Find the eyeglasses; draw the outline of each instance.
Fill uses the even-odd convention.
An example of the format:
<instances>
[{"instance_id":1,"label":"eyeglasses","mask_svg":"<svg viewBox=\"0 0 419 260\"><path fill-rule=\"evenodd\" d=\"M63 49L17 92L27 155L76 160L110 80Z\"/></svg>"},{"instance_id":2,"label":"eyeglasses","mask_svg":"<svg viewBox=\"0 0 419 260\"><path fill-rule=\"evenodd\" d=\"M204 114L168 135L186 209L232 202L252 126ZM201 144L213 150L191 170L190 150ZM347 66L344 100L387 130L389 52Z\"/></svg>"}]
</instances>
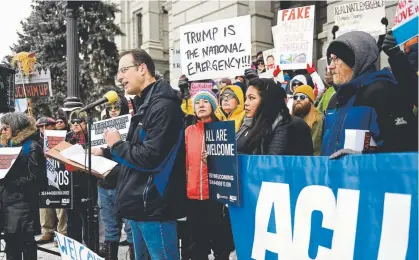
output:
<instances>
[{"instance_id":1,"label":"eyeglasses","mask_svg":"<svg viewBox=\"0 0 419 260\"><path fill-rule=\"evenodd\" d=\"M118 111L122 108L118 105L119 106L112 105L114 106L106 106L106 109L109 111L116 110L114 111Z\"/></svg>"},{"instance_id":2,"label":"eyeglasses","mask_svg":"<svg viewBox=\"0 0 419 260\"><path fill-rule=\"evenodd\" d=\"M9 128L11 127L6 125L1 127L1 131L5 131Z\"/></svg>"},{"instance_id":3,"label":"eyeglasses","mask_svg":"<svg viewBox=\"0 0 419 260\"><path fill-rule=\"evenodd\" d=\"M229 101L230 100L234 98L234 95L228 94L225 94L221 95L221 100Z\"/></svg>"},{"instance_id":4,"label":"eyeglasses","mask_svg":"<svg viewBox=\"0 0 419 260\"><path fill-rule=\"evenodd\" d=\"M132 67L138 67L142 64L138 65L134 65L123 67L117 71L119 72L117 73L123 73L127 72L128 69Z\"/></svg>"},{"instance_id":5,"label":"eyeglasses","mask_svg":"<svg viewBox=\"0 0 419 260\"><path fill-rule=\"evenodd\" d=\"M262 62L258 62L257 65L264 65L264 63Z\"/></svg>"},{"instance_id":6,"label":"eyeglasses","mask_svg":"<svg viewBox=\"0 0 419 260\"><path fill-rule=\"evenodd\" d=\"M64 121L62 120L58 120L57 119L56 124L64 124Z\"/></svg>"},{"instance_id":7,"label":"eyeglasses","mask_svg":"<svg viewBox=\"0 0 419 260\"><path fill-rule=\"evenodd\" d=\"M299 98L301 101L302 101L306 99L307 97L308 99L308 96L303 94L299 94L301 95L294 95L293 98L296 102Z\"/></svg>"},{"instance_id":8,"label":"eyeglasses","mask_svg":"<svg viewBox=\"0 0 419 260\"><path fill-rule=\"evenodd\" d=\"M86 121L84 119L73 119L72 121L71 119L71 124L82 124L80 123L84 122Z\"/></svg>"},{"instance_id":9,"label":"eyeglasses","mask_svg":"<svg viewBox=\"0 0 419 260\"><path fill-rule=\"evenodd\" d=\"M336 57L328 57L328 64L331 65L332 65L332 63L335 65L337 65L341 59L339 57L335 56Z\"/></svg>"}]
</instances>

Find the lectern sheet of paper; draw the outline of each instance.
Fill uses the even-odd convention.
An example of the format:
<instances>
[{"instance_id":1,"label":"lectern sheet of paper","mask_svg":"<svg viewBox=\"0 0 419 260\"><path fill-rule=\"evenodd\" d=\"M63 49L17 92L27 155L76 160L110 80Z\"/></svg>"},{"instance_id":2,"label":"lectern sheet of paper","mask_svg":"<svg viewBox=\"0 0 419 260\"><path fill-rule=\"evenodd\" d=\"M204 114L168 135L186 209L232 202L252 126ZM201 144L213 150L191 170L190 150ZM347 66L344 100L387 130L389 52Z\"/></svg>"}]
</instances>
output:
<instances>
[{"instance_id":1,"label":"lectern sheet of paper","mask_svg":"<svg viewBox=\"0 0 419 260\"><path fill-rule=\"evenodd\" d=\"M86 153L82 146L78 144L76 144L60 152L62 156L68 159L84 166L89 167L88 164L88 159L86 155ZM104 174L108 171L113 169L117 164L117 163L111 160L107 159L103 157L97 156L92 155L92 170L96 171L101 174Z\"/></svg>"},{"instance_id":2,"label":"lectern sheet of paper","mask_svg":"<svg viewBox=\"0 0 419 260\"><path fill-rule=\"evenodd\" d=\"M14 148L0 148L0 179L3 179L7 174L12 167L22 148L23 147L18 147Z\"/></svg>"}]
</instances>

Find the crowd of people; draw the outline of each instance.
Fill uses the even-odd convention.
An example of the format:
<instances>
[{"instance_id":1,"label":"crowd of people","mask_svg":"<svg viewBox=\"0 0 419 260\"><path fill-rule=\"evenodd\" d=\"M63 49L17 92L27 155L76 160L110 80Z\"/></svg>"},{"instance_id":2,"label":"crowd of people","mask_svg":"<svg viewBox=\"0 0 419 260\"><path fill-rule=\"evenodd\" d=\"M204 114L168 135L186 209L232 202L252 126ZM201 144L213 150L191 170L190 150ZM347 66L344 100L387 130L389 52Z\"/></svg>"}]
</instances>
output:
<instances>
[{"instance_id":1,"label":"crowd of people","mask_svg":"<svg viewBox=\"0 0 419 260\"><path fill-rule=\"evenodd\" d=\"M403 52L397 45L390 31L382 43L377 43L373 37L363 32L348 32L332 41L327 50L327 65L324 78L321 78L312 64L307 64L307 70L283 71L285 81L279 82L276 77L281 71L280 66L265 66L262 52L258 53L252 69L248 69L238 76L222 79L218 84L212 79L199 81L213 83L213 90L201 90L190 97L191 83L185 75L179 79L179 91L175 91L168 82L156 77L154 61L148 53L140 49L123 52L119 61L118 79L127 94L136 95L131 101L134 109L127 138L124 142L116 129L106 129L104 136L108 147L92 149L92 154L113 160L118 164L106 178L91 182L95 187L87 187L89 176L68 166L73 175L74 208L70 209L38 209L37 204L39 189L46 185L45 159L42 148L44 131L52 129L68 129L66 140L72 144L86 145L86 117L83 113L59 114L54 118L41 117L37 121L23 113L9 113L1 117L1 147L24 147L6 178L0 180L0 219L7 247L7 259L36 259L36 243L34 236L41 225L43 236L37 243L51 242L54 229L82 243L87 243L87 189L95 189L100 211L100 219L105 229L105 242L100 253L106 260L117 259L121 229L124 225L131 259L207 259L211 251L217 260L226 260L235 248L227 206L209 199L208 171L204 137L204 124L219 121L234 121L238 154L258 155L329 156L332 160L348 154L376 152L405 152L418 150L418 122L417 118L418 94L418 44L417 37L405 43ZM345 149L345 130L367 130L376 144L363 151ZM122 94L117 103L107 104L105 119L129 113L128 101ZM381 50L388 54L390 67L378 70L377 63ZM274 67L274 78L259 78L261 74ZM187 216L185 230L178 230L177 220ZM178 232L182 234L182 254L179 253ZM36 224L40 214L40 224Z\"/></svg>"}]
</instances>

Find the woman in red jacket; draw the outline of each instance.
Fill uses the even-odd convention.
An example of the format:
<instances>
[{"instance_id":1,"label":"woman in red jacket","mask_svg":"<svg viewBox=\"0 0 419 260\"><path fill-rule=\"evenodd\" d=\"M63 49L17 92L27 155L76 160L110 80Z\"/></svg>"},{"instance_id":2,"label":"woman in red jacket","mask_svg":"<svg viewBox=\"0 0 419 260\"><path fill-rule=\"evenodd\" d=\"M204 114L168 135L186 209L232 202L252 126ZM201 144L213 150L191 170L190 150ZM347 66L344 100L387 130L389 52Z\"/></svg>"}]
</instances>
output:
<instances>
[{"instance_id":1,"label":"woman in red jacket","mask_svg":"<svg viewBox=\"0 0 419 260\"><path fill-rule=\"evenodd\" d=\"M228 260L230 252L234 250L234 247L230 223L227 209L224 205L218 202L209 200L208 176L207 165L200 159L205 150L204 133L204 124L209 122L218 121L214 113L217 107L217 100L214 94L208 91L199 91L193 98L194 109L195 113L195 123L187 128L185 133L186 149L187 194L190 201L190 211L187 218L187 222L191 233L192 246L191 251L191 259L195 260L208 259L208 255L212 249L216 260Z\"/></svg>"}]
</instances>

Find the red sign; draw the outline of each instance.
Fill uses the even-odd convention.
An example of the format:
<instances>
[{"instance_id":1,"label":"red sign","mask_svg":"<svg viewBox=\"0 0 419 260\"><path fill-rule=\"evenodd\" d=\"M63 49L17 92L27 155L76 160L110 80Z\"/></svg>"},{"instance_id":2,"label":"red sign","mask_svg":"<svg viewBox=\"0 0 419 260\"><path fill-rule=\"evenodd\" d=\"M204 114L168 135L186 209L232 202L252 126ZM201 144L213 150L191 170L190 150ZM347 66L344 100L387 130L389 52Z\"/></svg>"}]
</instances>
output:
<instances>
[{"instance_id":1,"label":"red sign","mask_svg":"<svg viewBox=\"0 0 419 260\"><path fill-rule=\"evenodd\" d=\"M25 90L24 92L23 85L18 83L15 87L16 91L15 92L15 98L18 99L22 98L41 97L47 97L51 96L49 89L48 81L44 83L29 83L25 84ZM25 92L26 90L26 95L25 97Z\"/></svg>"}]
</instances>

